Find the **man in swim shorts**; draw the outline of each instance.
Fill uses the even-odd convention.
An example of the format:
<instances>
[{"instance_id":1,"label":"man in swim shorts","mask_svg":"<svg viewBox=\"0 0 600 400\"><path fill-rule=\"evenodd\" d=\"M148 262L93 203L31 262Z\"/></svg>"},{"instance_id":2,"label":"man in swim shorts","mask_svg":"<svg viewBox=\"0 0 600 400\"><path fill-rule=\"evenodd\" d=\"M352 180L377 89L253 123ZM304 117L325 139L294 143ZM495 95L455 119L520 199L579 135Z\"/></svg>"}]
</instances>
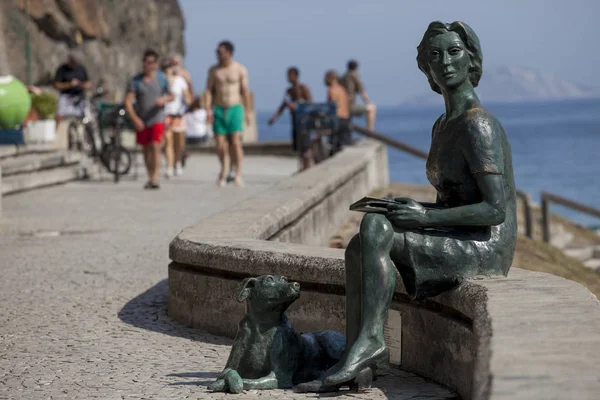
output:
<instances>
[{"instance_id":1,"label":"man in swim shorts","mask_svg":"<svg viewBox=\"0 0 600 400\"><path fill-rule=\"evenodd\" d=\"M351 132L349 127L350 117L350 106L349 97L344 88L339 82L337 73L333 70L328 70L325 75L324 82L328 89L327 92L327 102L335 102L337 107L336 111L336 115L338 119L338 128L330 135L331 151L331 155L341 151L343 147L351 144Z\"/></svg>"},{"instance_id":2,"label":"man in swim shorts","mask_svg":"<svg viewBox=\"0 0 600 400\"><path fill-rule=\"evenodd\" d=\"M231 155L232 166L236 172L234 183L239 186L243 186L241 164L243 156L243 151L241 141L241 134L244 129L244 123L250 124L250 95L247 68L233 59L234 45L228 41L222 41L217 47L218 64L210 68L208 74L205 105L209 122L212 121L217 153L221 164L221 170L217 182L220 187L225 185L228 171L227 158Z\"/></svg>"},{"instance_id":3,"label":"man in swim shorts","mask_svg":"<svg viewBox=\"0 0 600 400\"><path fill-rule=\"evenodd\" d=\"M340 80L340 82L345 88L350 100L350 111L352 117L360 117L366 114L367 122L367 128L373 131L375 122L376 110L376 106L369 100L358 72L358 63L354 60L350 60L347 64L347 70ZM356 98L359 94L363 101L363 104L356 103Z\"/></svg>"}]
</instances>

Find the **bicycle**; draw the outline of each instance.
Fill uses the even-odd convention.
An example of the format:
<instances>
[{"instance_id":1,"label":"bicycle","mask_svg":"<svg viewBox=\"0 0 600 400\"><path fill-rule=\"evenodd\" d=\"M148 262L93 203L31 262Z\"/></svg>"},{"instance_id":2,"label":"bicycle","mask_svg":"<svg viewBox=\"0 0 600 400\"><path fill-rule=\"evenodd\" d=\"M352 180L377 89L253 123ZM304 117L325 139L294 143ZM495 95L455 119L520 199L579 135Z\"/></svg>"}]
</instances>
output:
<instances>
[{"instance_id":1,"label":"bicycle","mask_svg":"<svg viewBox=\"0 0 600 400\"><path fill-rule=\"evenodd\" d=\"M104 91L102 87L98 86L90 102L85 94L80 95L74 102L74 106L80 110L80 114L76 116L71 120L67 129L68 150L74 150L82 152L89 155L91 150L91 141L94 137L93 126L94 117L90 108L94 105L96 100L103 96Z\"/></svg>"},{"instance_id":2,"label":"bicycle","mask_svg":"<svg viewBox=\"0 0 600 400\"><path fill-rule=\"evenodd\" d=\"M107 170L114 175L115 184L119 181L121 175L127 174L131 167L131 155L128 149L121 145L121 130L126 125L125 110L121 104L115 104L98 101L105 94L101 83L90 100L83 94L75 103L81 110L81 114L68 125L68 149L81 151L93 159L98 159ZM82 127L84 134L79 134ZM104 131L110 129L109 135ZM96 110L94 114L91 109Z\"/></svg>"},{"instance_id":3,"label":"bicycle","mask_svg":"<svg viewBox=\"0 0 600 400\"><path fill-rule=\"evenodd\" d=\"M336 135L339 123L336 111L337 107L335 103L330 102L326 103L298 103L296 107L296 147L307 154L315 164L322 162L339 150L339 141ZM310 132L315 131L314 137Z\"/></svg>"},{"instance_id":4,"label":"bicycle","mask_svg":"<svg viewBox=\"0 0 600 400\"><path fill-rule=\"evenodd\" d=\"M118 183L121 176L127 174L131 168L132 160L130 151L122 145L121 139L122 129L130 125L128 120L126 114L123 104L99 102L96 105L98 116L98 132L101 144L100 149L96 148L95 141L92 147L95 156L99 158L102 163L114 176L114 182ZM108 134L104 131L108 129Z\"/></svg>"}]
</instances>

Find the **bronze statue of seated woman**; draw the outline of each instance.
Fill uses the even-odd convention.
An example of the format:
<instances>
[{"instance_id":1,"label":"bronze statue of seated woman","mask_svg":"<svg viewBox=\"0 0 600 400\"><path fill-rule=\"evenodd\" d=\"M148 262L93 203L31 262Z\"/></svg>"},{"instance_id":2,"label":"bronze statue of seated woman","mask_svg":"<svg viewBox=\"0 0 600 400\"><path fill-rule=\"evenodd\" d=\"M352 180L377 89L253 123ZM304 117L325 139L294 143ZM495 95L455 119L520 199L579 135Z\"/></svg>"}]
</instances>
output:
<instances>
[{"instance_id":1,"label":"bronze statue of seated woman","mask_svg":"<svg viewBox=\"0 0 600 400\"><path fill-rule=\"evenodd\" d=\"M501 124L481 104L474 90L482 74L482 54L478 38L471 28L463 22L446 23L434 22L429 25L418 48L417 62L420 70L425 73L433 90L443 95L446 111L433 125L431 147L426 166L427 178L437 191L436 203L420 203L408 198L395 199L385 213L367 213L362 220L359 233L352 238L345 253L346 279L346 352L340 361L327 372L322 380L302 385L298 391L321 391L336 390L343 385L356 386L357 381L370 381L363 376L386 366L390 357L384 338L384 326L396 283L396 268L402 279L407 293L417 300L430 297L452 288L466 278L478 275L506 275L512 263L517 235L515 190L510 147Z\"/></svg>"}]
</instances>

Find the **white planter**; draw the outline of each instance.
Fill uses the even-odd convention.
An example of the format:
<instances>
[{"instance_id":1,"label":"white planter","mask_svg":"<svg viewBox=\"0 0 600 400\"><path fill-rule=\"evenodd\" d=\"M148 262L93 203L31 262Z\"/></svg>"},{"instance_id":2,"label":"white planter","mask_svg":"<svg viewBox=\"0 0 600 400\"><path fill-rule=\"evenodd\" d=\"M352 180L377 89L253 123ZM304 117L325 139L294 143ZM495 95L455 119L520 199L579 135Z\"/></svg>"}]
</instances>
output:
<instances>
[{"instance_id":1,"label":"white planter","mask_svg":"<svg viewBox=\"0 0 600 400\"><path fill-rule=\"evenodd\" d=\"M55 120L40 120L36 121L30 121L27 125L27 141L35 143L43 143L54 142L56 138L56 124Z\"/></svg>"}]
</instances>

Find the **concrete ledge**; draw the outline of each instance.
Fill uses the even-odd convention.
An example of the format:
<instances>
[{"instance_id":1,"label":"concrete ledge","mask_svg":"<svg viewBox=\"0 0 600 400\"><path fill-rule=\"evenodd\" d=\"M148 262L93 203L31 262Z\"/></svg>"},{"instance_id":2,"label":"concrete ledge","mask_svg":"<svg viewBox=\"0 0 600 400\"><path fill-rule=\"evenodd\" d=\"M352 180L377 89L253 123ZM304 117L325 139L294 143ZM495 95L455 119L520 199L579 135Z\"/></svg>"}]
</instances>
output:
<instances>
[{"instance_id":1,"label":"concrete ledge","mask_svg":"<svg viewBox=\"0 0 600 400\"><path fill-rule=\"evenodd\" d=\"M28 173L40 170L54 168L64 166L79 164L85 156L81 153L75 152L50 152L48 153L31 153L16 157L2 160L2 172L3 176L8 176L18 174Z\"/></svg>"},{"instance_id":2,"label":"concrete ledge","mask_svg":"<svg viewBox=\"0 0 600 400\"><path fill-rule=\"evenodd\" d=\"M370 141L363 141L347 149L328 160L302 173L285 180L266 191L225 212L217 214L205 219L199 224L188 227L180 233L179 238L184 240L188 237L214 239L237 237L252 238L267 240L276 239L298 243L323 245L345 219L349 211L346 205L340 208L339 204L349 204L375 188L384 186L388 184L387 165L387 153L384 146Z\"/></svg>"},{"instance_id":3,"label":"concrete ledge","mask_svg":"<svg viewBox=\"0 0 600 400\"><path fill-rule=\"evenodd\" d=\"M450 387L466 399L595 399L600 391L600 372L595 355L600 353L600 304L592 294L579 284L551 275L512 268L508 278L471 280L444 294L424 301L414 301L406 293L399 279L391 308L401 313L401 352L400 367ZM302 297L288 312L299 331L325 329L344 330L344 272L343 251L307 244L322 244L325 229L314 225L335 223L327 216L367 193L367 188L387 180L387 174L377 175L387 163L385 150L369 141L365 141L305 173L297 175L231 210L218 214L182 231L170 244L168 313L178 321L222 335L233 336L244 311L244 304L235 302L233 295L241 278L266 274L281 274L302 284Z\"/></svg>"},{"instance_id":4,"label":"concrete ledge","mask_svg":"<svg viewBox=\"0 0 600 400\"><path fill-rule=\"evenodd\" d=\"M464 283L455 290L425 301L412 301L400 283L396 289L392 309L402 312L402 368L446 385L456 391L465 399L535 399L593 398L600 390L596 355L600 349L600 305L595 297L581 285L552 275L513 268L507 278L472 280ZM221 335L233 337L245 306L235 301L232 295L242 278L264 274L279 274L301 283L303 296L290 311L290 317L301 331L324 329L344 330L344 267L342 250L240 238L216 241L175 240L171 246L171 257L174 261L169 267L169 314L176 319Z\"/></svg>"},{"instance_id":5,"label":"concrete ledge","mask_svg":"<svg viewBox=\"0 0 600 400\"><path fill-rule=\"evenodd\" d=\"M33 173L12 175L3 177L2 188L2 196L19 193L24 191L46 187L64 183L75 180L87 178L88 174L86 168L78 164L48 169L40 170Z\"/></svg>"},{"instance_id":6,"label":"concrete ledge","mask_svg":"<svg viewBox=\"0 0 600 400\"><path fill-rule=\"evenodd\" d=\"M55 150L54 145L50 144L27 144L23 146L9 145L0 145L0 159L18 156L26 154L39 153L44 153L49 152Z\"/></svg>"}]
</instances>

